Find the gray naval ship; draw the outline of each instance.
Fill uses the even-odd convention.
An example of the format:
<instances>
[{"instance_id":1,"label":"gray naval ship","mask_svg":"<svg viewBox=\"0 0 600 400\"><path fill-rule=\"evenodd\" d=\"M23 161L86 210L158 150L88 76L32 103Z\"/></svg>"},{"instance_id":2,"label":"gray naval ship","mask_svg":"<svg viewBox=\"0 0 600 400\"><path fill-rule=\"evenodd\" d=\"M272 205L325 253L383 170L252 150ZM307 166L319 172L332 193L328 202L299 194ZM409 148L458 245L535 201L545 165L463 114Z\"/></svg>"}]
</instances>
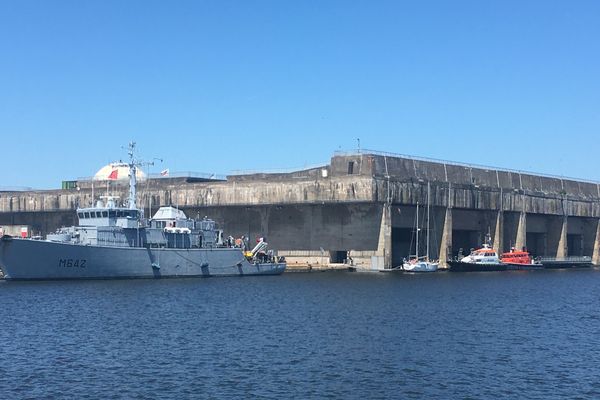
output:
<instances>
[{"instance_id":1,"label":"gray naval ship","mask_svg":"<svg viewBox=\"0 0 600 400\"><path fill-rule=\"evenodd\" d=\"M222 231L218 230L214 221L208 218L200 219L188 219L183 211L173 207L161 207L150 220L144 219L143 210L136 208L136 169L139 164L134 157L135 142L129 144L129 197L127 206L117 206L117 197L103 196L94 207L76 209L80 225L63 228L41 240L17 238L5 235L0 238L0 266L7 280L84 279L144 278L212 276L272 275L283 273L286 267L285 260L274 256L272 251L266 251L267 243L261 239L252 250L234 244L230 238L224 242Z\"/></svg>"}]
</instances>

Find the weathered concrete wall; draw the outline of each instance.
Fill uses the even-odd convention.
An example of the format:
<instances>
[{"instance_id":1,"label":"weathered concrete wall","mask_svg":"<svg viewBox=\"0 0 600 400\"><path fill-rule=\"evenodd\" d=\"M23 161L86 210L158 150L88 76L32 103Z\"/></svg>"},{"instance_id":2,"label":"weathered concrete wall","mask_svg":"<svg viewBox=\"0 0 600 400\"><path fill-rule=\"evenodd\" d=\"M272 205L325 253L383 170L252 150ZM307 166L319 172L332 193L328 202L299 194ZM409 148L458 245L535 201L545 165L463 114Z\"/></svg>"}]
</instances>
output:
<instances>
[{"instance_id":1,"label":"weathered concrete wall","mask_svg":"<svg viewBox=\"0 0 600 400\"><path fill-rule=\"evenodd\" d=\"M283 250L318 250L322 248L333 251L350 250L363 251L376 249L378 244L382 207L376 204L357 203L351 204L303 205L284 205L276 206L270 205L247 207L240 206L222 207L182 207L188 216L193 217L206 215L215 220L227 235L237 237L244 235L253 238L265 236L272 247Z\"/></svg>"},{"instance_id":2,"label":"weathered concrete wall","mask_svg":"<svg viewBox=\"0 0 600 400\"><path fill-rule=\"evenodd\" d=\"M241 205L330 203L345 202L372 202L372 180L368 177L345 176L334 179L302 180L284 182L256 181L205 183L194 183L183 185L159 185L155 182L148 187L140 186L138 190L140 204L148 205L151 200L153 207L169 204L185 207L200 207ZM0 213L13 212L73 210L79 205L92 205L92 189L82 189L80 190L65 190L26 192L0 192ZM118 194L122 200L127 198L127 190L122 187L110 191ZM94 197L104 194L105 190L97 189Z\"/></svg>"},{"instance_id":3,"label":"weathered concrete wall","mask_svg":"<svg viewBox=\"0 0 600 400\"><path fill-rule=\"evenodd\" d=\"M575 251L600 258L600 246L597 233L600 216L600 188L597 184L543 176L422 160L366 154L353 154L332 157L330 165L286 174L262 174L229 176L228 181L212 182L195 182L150 180L138 185L140 204L155 211L160 205L175 205L184 209L189 216L207 215L219 222L227 235L252 237L266 236L272 247L297 259L316 261L332 257L337 252L351 251L353 258L366 262L371 256L384 257L388 263L397 263L415 248L410 239L414 233L416 202L425 207L428 201L428 182L432 217L430 254L433 258L455 256L459 248L467 249L480 245L488 232L499 251L508 250L511 245L531 246L538 255L554 256ZM43 234L76 222L75 207L92 205L92 198L105 193L105 187L96 187L93 197L91 185L81 184L78 190L63 190L20 192L0 192L0 224L29 226ZM121 199L127 199L127 187L114 187ZM420 248L426 249L424 233L420 239ZM422 219L419 226L426 232Z\"/></svg>"},{"instance_id":4,"label":"weathered concrete wall","mask_svg":"<svg viewBox=\"0 0 600 400\"><path fill-rule=\"evenodd\" d=\"M476 187L509 190L520 190L528 194L537 195L560 194L569 197L600 200L600 183L587 182L518 172L483 168L440 161L427 161L397 157L370 154L363 156L363 163L373 166L370 171L374 176L382 178L386 176L403 181L426 181L450 183L454 185L472 185ZM352 158L348 155L345 159ZM341 158L337 164L341 164Z\"/></svg>"},{"instance_id":5,"label":"weathered concrete wall","mask_svg":"<svg viewBox=\"0 0 600 400\"><path fill-rule=\"evenodd\" d=\"M485 188L466 185L452 185L445 183L431 183L430 203L435 206L446 207L451 206L455 208L483 210L501 210L511 212L521 212L552 215L564 215L600 218L600 204L598 199L569 197L558 194L547 195L543 196L518 190L507 190L495 188ZM397 181L378 178L373 180L375 186L373 196L375 202L385 202L388 196L393 204L425 204L427 200L427 182L411 182Z\"/></svg>"},{"instance_id":6,"label":"weathered concrete wall","mask_svg":"<svg viewBox=\"0 0 600 400\"><path fill-rule=\"evenodd\" d=\"M461 166L397 158L386 158L384 163L381 156L362 155L350 157L334 157L329 168L308 170L292 174L237 176L226 182L163 184L158 181L150 181L138 188L141 204L156 206L167 204L174 204L184 207L278 204L310 204L348 202L368 202L413 205L418 202L424 204L427 200L427 182L431 182L431 204L435 206L485 210L498 210L542 214L600 218L600 188L596 184L499 171L477 169ZM80 190L65 190L26 192L0 192L0 212L18 212L72 210L79 205L92 204L92 191L88 187ZM116 188L124 200L127 196L126 188ZM348 162L354 162L353 175L348 175ZM326 178L320 174L323 169L328 169ZM97 187L95 195L101 194L104 189Z\"/></svg>"},{"instance_id":7,"label":"weathered concrete wall","mask_svg":"<svg viewBox=\"0 0 600 400\"><path fill-rule=\"evenodd\" d=\"M68 211L58 211L39 213L41 212L26 212L4 213L0 213L0 225L22 225L31 226L31 235L45 235L54 231L61 226L68 226L75 225L77 222L76 214L74 210Z\"/></svg>"},{"instance_id":8,"label":"weathered concrete wall","mask_svg":"<svg viewBox=\"0 0 600 400\"><path fill-rule=\"evenodd\" d=\"M76 191L58 190L51 191L17 192L0 192L0 213L26 212L49 211L55 211L74 210L80 202L85 199L91 203L91 191L87 197L81 193Z\"/></svg>"},{"instance_id":9,"label":"weathered concrete wall","mask_svg":"<svg viewBox=\"0 0 600 400\"><path fill-rule=\"evenodd\" d=\"M227 181L231 182L235 181L236 182L261 181L262 180L272 182L276 181L283 182L288 182L289 180L308 179L318 179L325 178L331 174L331 167L327 165L323 165L325 166L287 173L259 173L240 175L231 175L227 176Z\"/></svg>"}]
</instances>

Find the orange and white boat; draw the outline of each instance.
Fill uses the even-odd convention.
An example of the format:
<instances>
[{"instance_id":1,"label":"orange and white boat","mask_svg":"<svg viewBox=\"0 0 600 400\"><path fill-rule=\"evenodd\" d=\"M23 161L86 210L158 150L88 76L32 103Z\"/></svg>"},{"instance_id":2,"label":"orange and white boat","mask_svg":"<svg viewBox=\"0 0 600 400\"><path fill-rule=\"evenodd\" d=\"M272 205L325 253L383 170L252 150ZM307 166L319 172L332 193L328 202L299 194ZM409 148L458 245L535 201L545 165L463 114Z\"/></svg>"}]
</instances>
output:
<instances>
[{"instance_id":1,"label":"orange and white boat","mask_svg":"<svg viewBox=\"0 0 600 400\"><path fill-rule=\"evenodd\" d=\"M501 263L497 253L489 244L489 236L480 249L473 250L469 255L458 260L453 260L447 261L451 271L458 272L483 271L503 271L507 270L507 265Z\"/></svg>"},{"instance_id":2,"label":"orange and white boat","mask_svg":"<svg viewBox=\"0 0 600 400\"><path fill-rule=\"evenodd\" d=\"M501 263L506 265L508 270L519 270L542 269L543 265L534 261L530 254L525 248L519 251L512 247L510 251L506 252L501 255Z\"/></svg>"}]
</instances>

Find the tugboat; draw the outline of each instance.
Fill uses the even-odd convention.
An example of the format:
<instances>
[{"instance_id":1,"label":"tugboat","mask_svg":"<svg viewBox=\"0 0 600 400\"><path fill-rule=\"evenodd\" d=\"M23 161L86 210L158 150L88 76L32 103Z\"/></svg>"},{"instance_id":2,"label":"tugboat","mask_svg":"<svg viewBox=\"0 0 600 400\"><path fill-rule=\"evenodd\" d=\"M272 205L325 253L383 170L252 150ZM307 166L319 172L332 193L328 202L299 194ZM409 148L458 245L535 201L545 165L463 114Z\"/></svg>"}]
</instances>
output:
<instances>
[{"instance_id":1,"label":"tugboat","mask_svg":"<svg viewBox=\"0 0 600 400\"><path fill-rule=\"evenodd\" d=\"M544 265L534 260L526 249L518 252L513 246L509 252L502 253L501 259L501 263L507 266L507 270L534 270L543 269Z\"/></svg>"},{"instance_id":2,"label":"tugboat","mask_svg":"<svg viewBox=\"0 0 600 400\"><path fill-rule=\"evenodd\" d=\"M230 240L224 243L222 234L212 219L188 219L183 211L172 207L161 207L151 220L143 218L143 210L136 207L136 168L141 164L134 159L135 142L129 145L129 197L127 206L117 206L117 197L107 195L93 207L76 209L80 225L60 229L43 240L25 239L5 235L0 238L0 265L6 280L91 279L143 278L210 276L269 275L282 274L286 268L285 260L274 256L274 252L266 250L267 244L262 238L250 252L244 243L238 246Z\"/></svg>"},{"instance_id":3,"label":"tugboat","mask_svg":"<svg viewBox=\"0 0 600 400\"><path fill-rule=\"evenodd\" d=\"M486 241L482 246L482 248L474 250L467 256L459 260L447 261L451 272L489 271L503 271L507 270L507 265L500 262L497 252L489 245L489 234Z\"/></svg>"}]
</instances>

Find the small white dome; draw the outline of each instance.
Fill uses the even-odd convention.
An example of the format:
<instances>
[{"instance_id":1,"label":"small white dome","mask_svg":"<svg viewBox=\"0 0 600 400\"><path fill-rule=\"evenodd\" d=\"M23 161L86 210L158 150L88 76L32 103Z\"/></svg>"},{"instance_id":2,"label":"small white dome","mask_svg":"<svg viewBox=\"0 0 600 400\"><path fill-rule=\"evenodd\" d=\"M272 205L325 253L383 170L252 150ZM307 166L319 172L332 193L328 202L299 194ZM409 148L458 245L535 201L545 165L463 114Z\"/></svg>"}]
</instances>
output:
<instances>
[{"instance_id":1,"label":"small white dome","mask_svg":"<svg viewBox=\"0 0 600 400\"><path fill-rule=\"evenodd\" d=\"M187 217L183 211L175 208L171 206L164 206L160 207L153 217L154 220L164 220L183 219L187 219Z\"/></svg>"},{"instance_id":2,"label":"small white dome","mask_svg":"<svg viewBox=\"0 0 600 400\"><path fill-rule=\"evenodd\" d=\"M107 180L111 180L120 182L124 182L129 180L129 168L128 164L124 163L111 163L98 170L93 179L103 181ZM145 180L146 176L144 172L138 167L136 170L136 174L137 180Z\"/></svg>"}]
</instances>

